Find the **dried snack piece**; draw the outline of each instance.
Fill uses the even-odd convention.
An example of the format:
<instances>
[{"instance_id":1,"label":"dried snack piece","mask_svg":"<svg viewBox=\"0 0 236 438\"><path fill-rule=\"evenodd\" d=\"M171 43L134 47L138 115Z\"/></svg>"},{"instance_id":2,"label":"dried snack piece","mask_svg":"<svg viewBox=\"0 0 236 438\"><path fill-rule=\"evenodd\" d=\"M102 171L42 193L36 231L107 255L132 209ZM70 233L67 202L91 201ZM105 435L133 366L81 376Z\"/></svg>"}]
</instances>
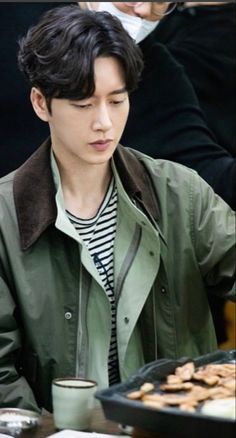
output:
<instances>
[{"instance_id":1,"label":"dried snack piece","mask_svg":"<svg viewBox=\"0 0 236 438\"><path fill-rule=\"evenodd\" d=\"M194 404L188 403L184 403L186 404L182 404L179 406L180 410L190 412L196 412L196 405Z\"/></svg>"},{"instance_id":2,"label":"dried snack piece","mask_svg":"<svg viewBox=\"0 0 236 438\"><path fill-rule=\"evenodd\" d=\"M210 388L209 391L209 398L214 399L221 399L228 398L232 396L232 392L228 389L223 387L216 387L214 388Z\"/></svg>"},{"instance_id":3,"label":"dried snack piece","mask_svg":"<svg viewBox=\"0 0 236 438\"><path fill-rule=\"evenodd\" d=\"M177 367L175 371L175 375L180 377L182 381L186 381L191 380L192 377L195 370L195 366L193 362L187 362L186 364L180 367Z\"/></svg>"},{"instance_id":4,"label":"dried snack piece","mask_svg":"<svg viewBox=\"0 0 236 438\"><path fill-rule=\"evenodd\" d=\"M210 364L200 367L194 374L194 378L197 380L201 380L201 377L207 376L206 377L212 376L225 377L231 377L235 376L236 371L236 367L235 364L230 364L224 363L226 364Z\"/></svg>"},{"instance_id":5,"label":"dried snack piece","mask_svg":"<svg viewBox=\"0 0 236 438\"><path fill-rule=\"evenodd\" d=\"M201 402L209 398L210 396L209 391L210 390L199 385L194 385L194 386L190 394L190 395L194 401L195 400L199 402Z\"/></svg>"},{"instance_id":6,"label":"dried snack piece","mask_svg":"<svg viewBox=\"0 0 236 438\"><path fill-rule=\"evenodd\" d=\"M232 396L235 396L236 390L236 382L235 378L225 378L221 379L221 382L220 382L223 387L228 389L232 392Z\"/></svg>"},{"instance_id":7,"label":"dried snack piece","mask_svg":"<svg viewBox=\"0 0 236 438\"><path fill-rule=\"evenodd\" d=\"M224 377L231 375L236 373L236 365L234 364L225 363L223 364L209 364L205 367L210 374L216 373L218 375Z\"/></svg>"},{"instance_id":8,"label":"dried snack piece","mask_svg":"<svg viewBox=\"0 0 236 438\"><path fill-rule=\"evenodd\" d=\"M146 407L147 406L157 409L160 409L168 405L162 401L156 400L144 400L143 403Z\"/></svg>"},{"instance_id":9,"label":"dried snack piece","mask_svg":"<svg viewBox=\"0 0 236 438\"><path fill-rule=\"evenodd\" d=\"M197 373L194 373L193 375L193 379L200 381L204 383L206 383L206 385L213 386L220 382L220 377L218 376L208 376L207 374L199 375L196 376Z\"/></svg>"},{"instance_id":10,"label":"dried snack piece","mask_svg":"<svg viewBox=\"0 0 236 438\"><path fill-rule=\"evenodd\" d=\"M150 395L146 395L144 399L147 400L147 399L152 400L158 400L163 402L168 405L173 406L179 405L188 401L188 396L184 395L174 394L163 394L159 395L159 398L155 397L156 395L157 394L152 394Z\"/></svg>"},{"instance_id":11,"label":"dried snack piece","mask_svg":"<svg viewBox=\"0 0 236 438\"><path fill-rule=\"evenodd\" d=\"M154 390L155 388L154 384L149 382L145 382L140 388L140 389L143 393L147 393Z\"/></svg>"},{"instance_id":12,"label":"dried snack piece","mask_svg":"<svg viewBox=\"0 0 236 438\"><path fill-rule=\"evenodd\" d=\"M194 386L194 384L190 382L180 382L182 383L170 384L164 384L160 385L160 389L163 391L172 391L191 390Z\"/></svg>"},{"instance_id":13,"label":"dried snack piece","mask_svg":"<svg viewBox=\"0 0 236 438\"><path fill-rule=\"evenodd\" d=\"M168 384L177 384L182 383L182 380L180 376L176 376L175 374L172 374L168 375L166 379Z\"/></svg>"},{"instance_id":14,"label":"dried snack piece","mask_svg":"<svg viewBox=\"0 0 236 438\"><path fill-rule=\"evenodd\" d=\"M156 393L152 393L154 394L147 394L143 396L142 401L159 401L163 403L165 402L162 394Z\"/></svg>"},{"instance_id":15,"label":"dried snack piece","mask_svg":"<svg viewBox=\"0 0 236 438\"><path fill-rule=\"evenodd\" d=\"M144 393L142 392L144 391L138 390L137 391L133 391L127 394L127 398L131 400L136 400L141 399Z\"/></svg>"},{"instance_id":16,"label":"dried snack piece","mask_svg":"<svg viewBox=\"0 0 236 438\"><path fill-rule=\"evenodd\" d=\"M142 399L142 398L145 394L154 390L154 388L155 388L153 384L149 382L145 382L140 388L139 390L133 391L127 394L127 398L131 400L135 400Z\"/></svg>"}]
</instances>

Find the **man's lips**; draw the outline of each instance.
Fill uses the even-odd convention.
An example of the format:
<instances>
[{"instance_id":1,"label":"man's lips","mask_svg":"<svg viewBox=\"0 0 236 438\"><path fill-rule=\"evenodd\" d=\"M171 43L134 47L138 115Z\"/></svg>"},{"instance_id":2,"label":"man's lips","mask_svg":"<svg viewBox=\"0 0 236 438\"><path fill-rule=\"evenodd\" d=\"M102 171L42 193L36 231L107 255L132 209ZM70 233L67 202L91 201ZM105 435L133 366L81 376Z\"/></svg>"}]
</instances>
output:
<instances>
[{"instance_id":1,"label":"man's lips","mask_svg":"<svg viewBox=\"0 0 236 438\"><path fill-rule=\"evenodd\" d=\"M102 151L107 149L110 145L113 140L111 139L107 139L103 140L97 140L93 142L91 142L88 144L97 150Z\"/></svg>"}]
</instances>

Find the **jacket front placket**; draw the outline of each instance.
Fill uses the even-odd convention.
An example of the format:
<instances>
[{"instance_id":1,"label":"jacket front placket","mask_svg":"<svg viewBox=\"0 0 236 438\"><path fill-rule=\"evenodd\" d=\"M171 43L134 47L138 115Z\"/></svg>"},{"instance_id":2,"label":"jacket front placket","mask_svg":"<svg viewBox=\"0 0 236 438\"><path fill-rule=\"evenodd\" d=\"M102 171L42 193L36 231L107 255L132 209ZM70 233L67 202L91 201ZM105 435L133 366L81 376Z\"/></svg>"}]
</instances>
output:
<instances>
[{"instance_id":1,"label":"jacket front placket","mask_svg":"<svg viewBox=\"0 0 236 438\"><path fill-rule=\"evenodd\" d=\"M117 335L121 377L125 378L142 364L143 360L142 353L138 354L136 353L142 350L141 341L141 336L136 336L135 332L140 315L147 299L149 295L158 272L160 260L160 240L158 231L154 229L147 216L140 211L131 201L123 189L117 178L118 196L119 196L118 209L117 238L115 242L114 264L115 282L115 289L117 304Z\"/></svg>"},{"instance_id":2,"label":"jacket front placket","mask_svg":"<svg viewBox=\"0 0 236 438\"><path fill-rule=\"evenodd\" d=\"M75 375L84 378L93 377L89 363L94 361L94 357L89 356L89 332L94 329L95 319L88 316L93 313L90 303L91 290L102 291L104 305L107 309L109 302L101 278L94 264L87 247L78 233L70 222L65 213L64 203L61 186L59 184L56 196L57 212L57 216L55 224L56 228L61 231L72 239L78 243L78 262L79 282L77 292L77 323L76 334L75 357ZM59 175L54 166L54 176L59 182ZM110 326L111 325L107 324L109 330Z\"/></svg>"}]
</instances>

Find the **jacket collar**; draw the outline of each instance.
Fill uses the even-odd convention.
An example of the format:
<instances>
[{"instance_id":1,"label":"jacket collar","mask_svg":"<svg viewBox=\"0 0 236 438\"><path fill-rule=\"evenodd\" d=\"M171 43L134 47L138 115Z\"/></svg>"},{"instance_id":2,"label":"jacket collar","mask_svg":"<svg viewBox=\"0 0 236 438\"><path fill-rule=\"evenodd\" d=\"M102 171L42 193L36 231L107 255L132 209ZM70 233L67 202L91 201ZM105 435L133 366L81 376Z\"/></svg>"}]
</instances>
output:
<instances>
[{"instance_id":1,"label":"jacket collar","mask_svg":"<svg viewBox=\"0 0 236 438\"><path fill-rule=\"evenodd\" d=\"M130 198L138 202L151 221L154 219L156 223L160 218L160 213L157 195L154 191L151 179L145 166L138 158L134 150L118 145L118 146L114 154L114 162L124 188Z\"/></svg>"},{"instance_id":2,"label":"jacket collar","mask_svg":"<svg viewBox=\"0 0 236 438\"><path fill-rule=\"evenodd\" d=\"M21 246L22 250L26 250L36 241L46 228L56 222L57 211L55 199L56 192L51 169L50 156L51 142L48 138L35 153L16 171L13 183L13 191L20 236ZM114 162L123 185L129 197L136 200L141 203L146 213L150 215L156 220L158 219L158 207L148 175L143 166L132 151L119 145L114 155Z\"/></svg>"}]
</instances>

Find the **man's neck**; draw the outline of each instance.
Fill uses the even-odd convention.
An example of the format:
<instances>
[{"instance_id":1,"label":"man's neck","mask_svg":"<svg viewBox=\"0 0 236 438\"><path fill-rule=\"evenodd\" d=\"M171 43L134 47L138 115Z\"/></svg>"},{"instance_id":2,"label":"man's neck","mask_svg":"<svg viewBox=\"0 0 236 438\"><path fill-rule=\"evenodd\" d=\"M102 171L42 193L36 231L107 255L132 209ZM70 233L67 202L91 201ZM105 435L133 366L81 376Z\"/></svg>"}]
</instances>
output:
<instances>
[{"instance_id":1,"label":"man's neck","mask_svg":"<svg viewBox=\"0 0 236 438\"><path fill-rule=\"evenodd\" d=\"M109 163L91 166L74 171L66 172L65 169L59 169L60 173L63 194L65 207L68 211L74 215L83 219L87 219L95 216L103 200L110 182L112 173Z\"/></svg>"}]
</instances>

